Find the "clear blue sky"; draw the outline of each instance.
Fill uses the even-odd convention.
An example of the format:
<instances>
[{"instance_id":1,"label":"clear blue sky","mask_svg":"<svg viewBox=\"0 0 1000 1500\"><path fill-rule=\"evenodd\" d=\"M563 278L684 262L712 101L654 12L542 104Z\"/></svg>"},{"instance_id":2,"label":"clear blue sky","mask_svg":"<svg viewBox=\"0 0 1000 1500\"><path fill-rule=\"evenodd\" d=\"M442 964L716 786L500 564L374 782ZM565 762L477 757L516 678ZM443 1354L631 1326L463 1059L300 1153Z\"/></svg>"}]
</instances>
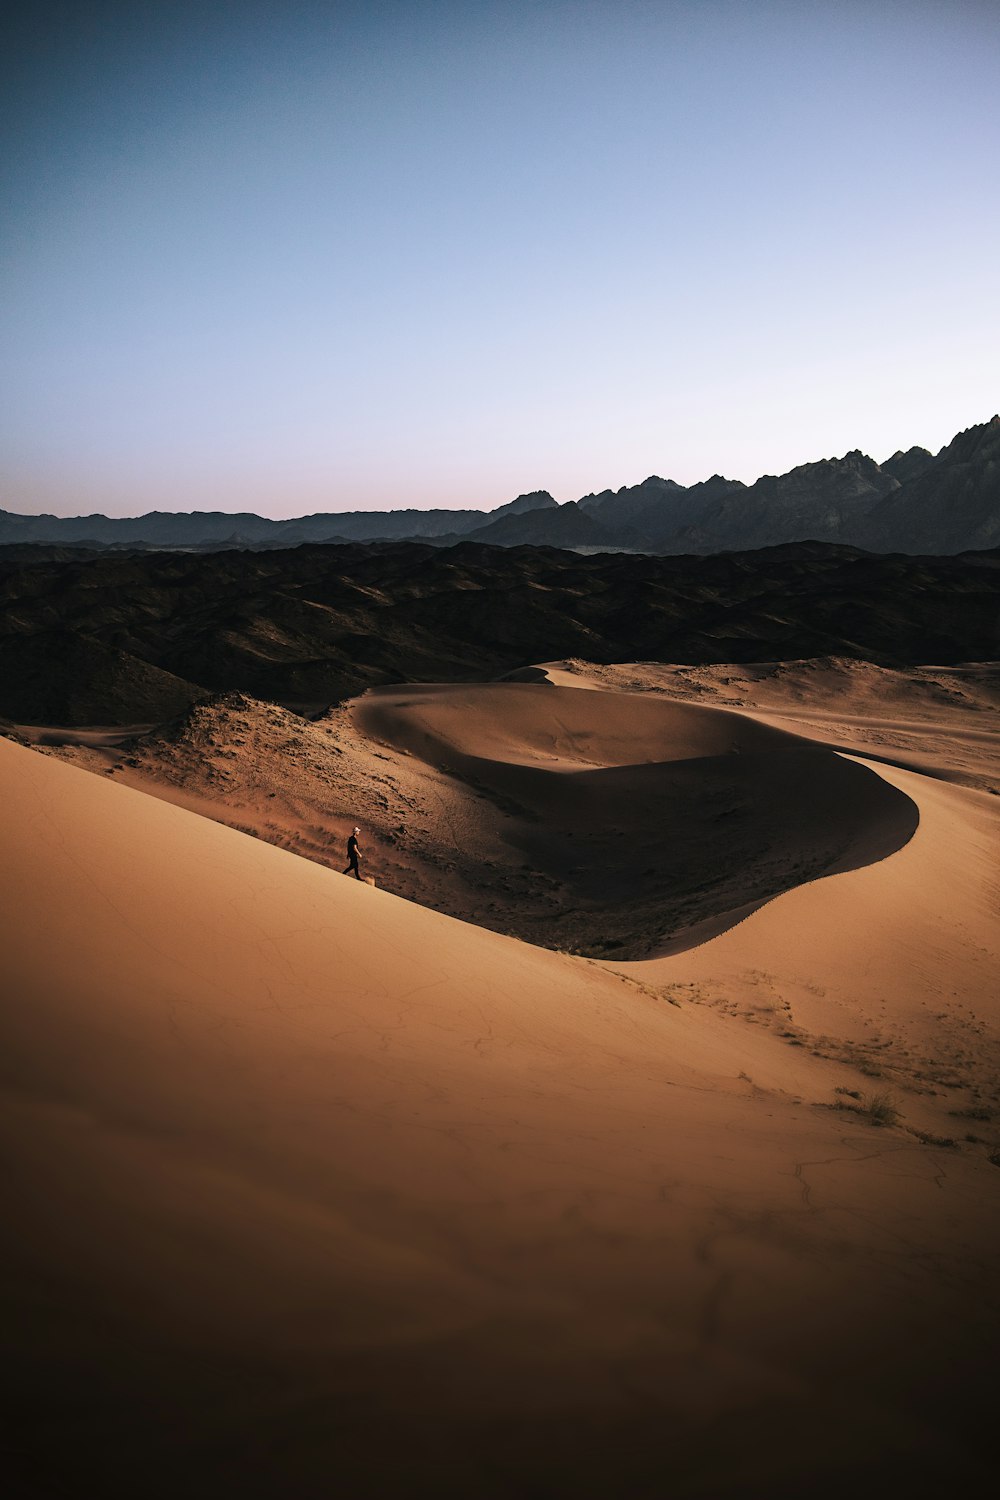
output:
<instances>
[{"instance_id":1,"label":"clear blue sky","mask_svg":"<svg viewBox=\"0 0 1000 1500\"><path fill-rule=\"evenodd\" d=\"M0 340L0 507L21 511L136 513L149 509L246 508L273 515L398 505L492 506L539 486L565 500L657 473L690 484L716 471L745 480L859 447L879 458L916 443L935 449L1000 406L1000 8L994 0L373 0L365 4L35 1L3 36Z\"/></svg>"}]
</instances>

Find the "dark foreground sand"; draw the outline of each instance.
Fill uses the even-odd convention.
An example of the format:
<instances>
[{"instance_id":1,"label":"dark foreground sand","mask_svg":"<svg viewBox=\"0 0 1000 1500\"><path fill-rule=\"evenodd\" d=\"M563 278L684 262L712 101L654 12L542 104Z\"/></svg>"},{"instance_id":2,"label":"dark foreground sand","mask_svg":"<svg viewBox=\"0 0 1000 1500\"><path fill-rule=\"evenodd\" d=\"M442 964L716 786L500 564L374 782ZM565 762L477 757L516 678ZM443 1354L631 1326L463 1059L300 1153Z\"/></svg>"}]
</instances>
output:
<instances>
[{"instance_id":1,"label":"dark foreground sand","mask_svg":"<svg viewBox=\"0 0 1000 1500\"><path fill-rule=\"evenodd\" d=\"M642 729L621 693L567 690L572 703L543 687L505 735L457 694L439 769L410 736L450 713L430 690L404 704L362 699L371 756L399 755L449 786L448 756L492 761L488 790L519 800L538 771L565 780L569 816L576 778L647 765L806 756L827 821L860 804L865 816L844 823L841 873L801 883L685 951L615 965L546 951L403 901L131 788L0 740L4 872L3 1135L11 1225L5 1244L6 1413L31 1494L253 1495L672 1495L701 1497L974 1493L994 1474L992 1361L1000 1331L1000 1170L988 1159L1000 1146L996 798L907 768L855 761L831 794L829 754L792 747L779 727L656 706L659 728ZM895 1123L871 1124L893 1102Z\"/></svg>"}]
</instances>

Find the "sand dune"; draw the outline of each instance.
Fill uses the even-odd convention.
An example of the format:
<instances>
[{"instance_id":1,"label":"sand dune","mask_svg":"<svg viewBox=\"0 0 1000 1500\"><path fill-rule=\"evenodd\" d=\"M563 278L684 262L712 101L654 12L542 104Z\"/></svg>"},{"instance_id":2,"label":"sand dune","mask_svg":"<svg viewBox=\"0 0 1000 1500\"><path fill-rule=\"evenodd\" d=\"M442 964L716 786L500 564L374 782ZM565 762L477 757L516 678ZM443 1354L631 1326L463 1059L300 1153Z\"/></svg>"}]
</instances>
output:
<instances>
[{"instance_id":1,"label":"sand dune","mask_svg":"<svg viewBox=\"0 0 1000 1500\"><path fill-rule=\"evenodd\" d=\"M563 685L665 696L676 702L693 702L750 712L757 723L766 723L835 746L981 790L1000 792L1000 668L996 662L974 662L952 667L931 666L897 670L846 658L813 659L718 666L675 666L656 662L602 666L580 661L549 663L539 670L546 680Z\"/></svg>"},{"instance_id":2,"label":"sand dune","mask_svg":"<svg viewBox=\"0 0 1000 1500\"><path fill-rule=\"evenodd\" d=\"M736 714L637 695L583 694L564 687L495 683L485 687L376 688L354 704L354 723L383 747L407 753L483 792L490 807L502 807L518 821L509 835L570 918L553 931L580 933L581 918L592 930L588 953L623 950L623 957L683 949L740 919L757 904L805 880L881 858L909 839L917 823L916 805L881 779L802 739ZM545 941L544 910L534 932Z\"/></svg>"},{"instance_id":3,"label":"sand dune","mask_svg":"<svg viewBox=\"0 0 1000 1500\"><path fill-rule=\"evenodd\" d=\"M913 801L872 772L800 737L731 712L633 694L587 693L535 684L379 688L314 722L237 694L197 706L179 723L120 747L75 741L58 752L338 870L343 869L346 833L359 821L368 865L385 888L442 912L553 948L633 959L683 949L741 919L750 908L813 877L880 859L909 839L918 819Z\"/></svg>"},{"instance_id":4,"label":"sand dune","mask_svg":"<svg viewBox=\"0 0 1000 1500\"><path fill-rule=\"evenodd\" d=\"M735 1009L778 1028L787 1040L816 1049L822 1056L850 1062L938 1135L961 1136L978 1114L1000 1114L1000 874L1000 819L994 798L929 781L899 769L883 768L880 773L920 803L920 824L912 840L890 859L833 882L818 882L793 890L743 924L678 959L631 966L648 983L681 982L696 988L707 1004Z\"/></svg>"},{"instance_id":5,"label":"sand dune","mask_svg":"<svg viewBox=\"0 0 1000 1500\"><path fill-rule=\"evenodd\" d=\"M655 663L603 668L583 663L551 664L546 671L556 682L600 689L616 705L624 688L649 703L651 692L742 704L746 721L796 727L821 741L878 746L879 759L862 763L919 808L919 826L888 860L858 861L850 879L804 883L755 915L674 960L624 966L623 970L652 984L679 982L681 992L721 1012L771 1029L790 1045L858 1067L860 1086L890 1094L926 1129L942 1138L975 1134L975 1119L1000 1113L1000 807L995 797L977 788L995 783L1000 747L1000 675L991 663L901 674L864 663L832 661L717 668L669 668Z\"/></svg>"},{"instance_id":6,"label":"sand dune","mask_svg":"<svg viewBox=\"0 0 1000 1500\"><path fill-rule=\"evenodd\" d=\"M703 948L625 970L535 949L368 888L166 803L0 740L5 870L4 1135L17 1240L6 1245L9 1408L36 1487L89 1480L107 1494L445 1494L842 1495L990 1482L990 1359L1000 1324L996 1274L1000 1176L981 1146L929 1148L900 1124L883 1130L833 1106L863 1081L858 1056L825 1057L715 1009L716 992L791 1005L796 1025L818 1036L818 1009L846 1034L851 976L864 981L852 1025L870 1002L884 1027L914 1012L912 1038L935 1048L965 1004L987 1030L986 874L995 816L989 799L899 773L895 796L919 804L920 827L888 860L791 891ZM569 703L557 779L569 784L565 761L596 753ZM536 774L546 746L521 728L513 775ZM941 922L928 926L933 896L911 905L935 871L943 877ZM987 1099L985 1072L965 1094L938 1079L941 1098ZM751 759L757 728L715 729L744 736Z\"/></svg>"}]
</instances>

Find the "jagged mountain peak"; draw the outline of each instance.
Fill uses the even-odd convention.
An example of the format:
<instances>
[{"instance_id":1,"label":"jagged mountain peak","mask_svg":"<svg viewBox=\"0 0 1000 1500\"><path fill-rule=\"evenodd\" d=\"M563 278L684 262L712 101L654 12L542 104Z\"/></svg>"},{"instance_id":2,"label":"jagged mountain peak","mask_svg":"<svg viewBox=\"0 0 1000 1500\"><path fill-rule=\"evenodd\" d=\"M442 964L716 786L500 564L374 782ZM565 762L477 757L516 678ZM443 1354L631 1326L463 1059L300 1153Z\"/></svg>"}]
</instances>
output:
<instances>
[{"instance_id":1,"label":"jagged mountain peak","mask_svg":"<svg viewBox=\"0 0 1000 1500\"><path fill-rule=\"evenodd\" d=\"M690 496L697 496L703 499L716 498L738 491L744 490L748 487L742 481L729 479L717 473L704 480L690 487L686 493Z\"/></svg>"},{"instance_id":2,"label":"jagged mountain peak","mask_svg":"<svg viewBox=\"0 0 1000 1500\"><path fill-rule=\"evenodd\" d=\"M937 462L968 462L984 449L992 449L1000 436L1000 415L994 415L989 421L971 426L957 434L937 455Z\"/></svg>"},{"instance_id":3,"label":"jagged mountain peak","mask_svg":"<svg viewBox=\"0 0 1000 1500\"><path fill-rule=\"evenodd\" d=\"M650 475L636 488L656 488L664 490L670 490L679 491L685 488L671 479L665 479L657 475Z\"/></svg>"},{"instance_id":4,"label":"jagged mountain peak","mask_svg":"<svg viewBox=\"0 0 1000 1500\"><path fill-rule=\"evenodd\" d=\"M542 509L551 509L557 507L558 503L547 490L537 490L521 494L512 501L498 507L488 513L491 519L496 519L508 515L516 515Z\"/></svg>"},{"instance_id":5,"label":"jagged mountain peak","mask_svg":"<svg viewBox=\"0 0 1000 1500\"><path fill-rule=\"evenodd\" d=\"M899 449L881 464L882 470L896 479L900 484L904 484L916 478L935 462L934 456L926 448L914 446L905 451Z\"/></svg>"}]
</instances>

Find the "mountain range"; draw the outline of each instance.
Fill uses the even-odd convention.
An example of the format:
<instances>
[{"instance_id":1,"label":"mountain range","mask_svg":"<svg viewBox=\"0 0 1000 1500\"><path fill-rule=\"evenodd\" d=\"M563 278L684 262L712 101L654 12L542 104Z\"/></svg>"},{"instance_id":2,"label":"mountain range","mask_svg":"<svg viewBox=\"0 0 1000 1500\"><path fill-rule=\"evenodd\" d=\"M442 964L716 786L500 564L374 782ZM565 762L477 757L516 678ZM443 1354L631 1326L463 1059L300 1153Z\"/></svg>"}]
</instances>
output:
<instances>
[{"instance_id":1,"label":"mountain range","mask_svg":"<svg viewBox=\"0 0 1000 1500\"><path fill-rule=\"evenodd\" d=\"M0 510L0 543L49 543L100 548L210 550L284 548L315 542L422 541L441 547L469 541L496 546L552 546L582 552L624 551L658 554L709 554L807 541L828 541L878 552L948 555L1000 546L1000 415L960 433L936 455L917 446L878 463L859 451L802 465L781 476L764 475L751 486L718 475L688 488L654 475L637 485L587 495L559 505L545 489L531 492L493 510L413 509L324 513L277 521L251 513L155 511L135 518L31 516Z\"/></svg>"}]
</instances>

